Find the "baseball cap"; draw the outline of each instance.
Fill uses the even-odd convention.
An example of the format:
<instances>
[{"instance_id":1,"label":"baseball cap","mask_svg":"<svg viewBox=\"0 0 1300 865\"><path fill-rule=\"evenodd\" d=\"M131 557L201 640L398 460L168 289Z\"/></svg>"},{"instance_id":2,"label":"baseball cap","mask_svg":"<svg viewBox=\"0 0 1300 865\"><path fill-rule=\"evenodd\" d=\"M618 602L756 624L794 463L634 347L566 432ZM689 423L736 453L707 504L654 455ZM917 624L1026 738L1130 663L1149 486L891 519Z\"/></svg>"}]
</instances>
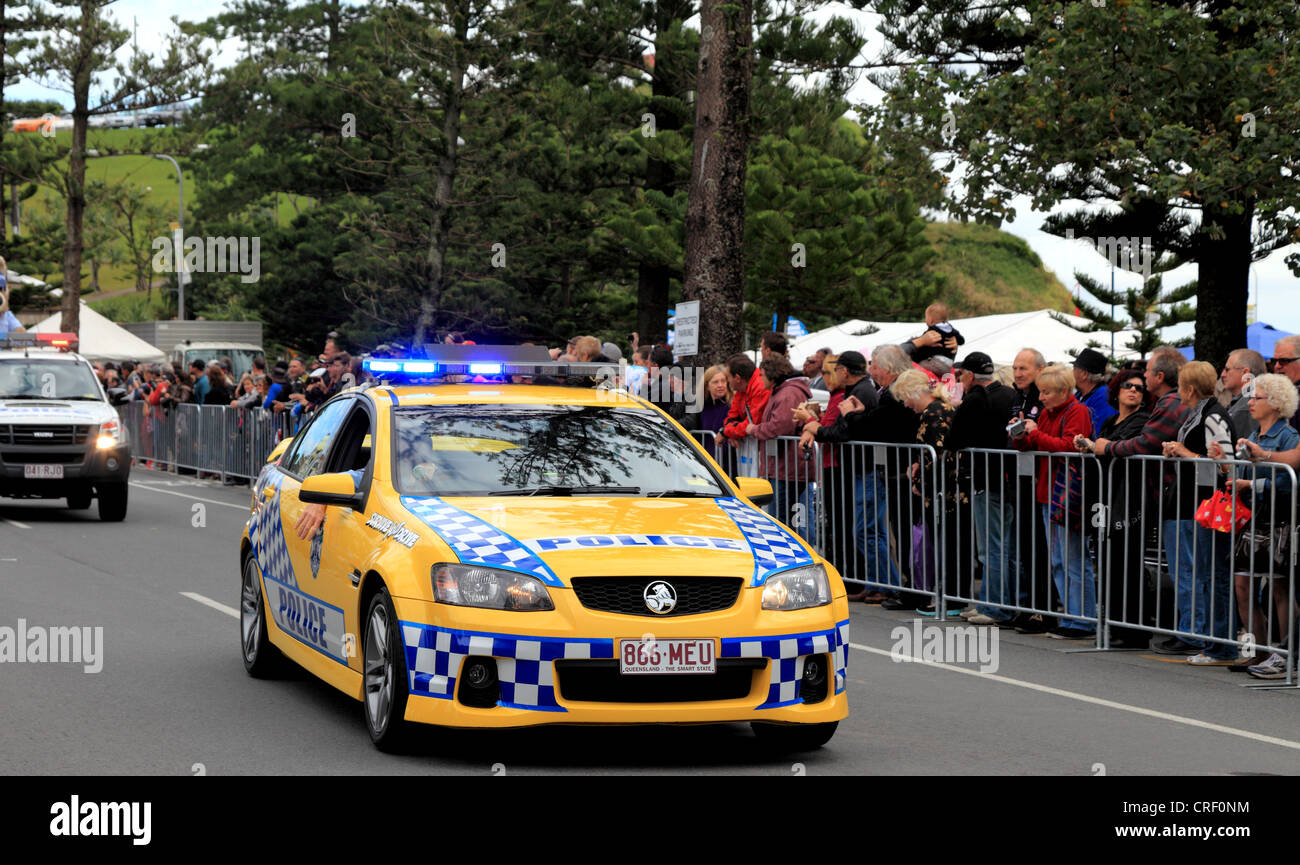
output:
<instances>
[{"instance_id":1,"label":"baseball cap","mask_svg":"<svg viewBox=\"0 0 1300 865\"><path fill-rule=\"evenodd\" d=\"M962 360L954 366L977 375L990 375L994 373L995 367L991 357L984 352L971 352Z\"/></svg>"},{"instance_id":2,"label":"baseball cap","mask_svg":"<svg viewBox=\"0 0 1300 865\"><path fill-rule=\"evenodd\" d=\"M616 362L622 358L622 353L620 348L615 344L611 342L604 342L602 345L602 355L612 362Z\"/></svg>"},{"instance_id":3,"label":"baseball cap","mask_svg":"<svg viewBox=\"0 0 1300 865\"><path fill-rule=\"evenodd\" d=\"M309 378L315 378L322 377L326 375L327 371L326 367L322 367L317 369L310 373Z\"/></svg>"},{"instance_id":4,"label":"baseball cap","mask_svg":"<svg viewBox=\"0 0 1300 865\"><path fill-rule=\"evenodd\" d=\"M1096 350L1089 348L1084 348L1077 356L1072 365L1083 369L1090 374L1099 374L1104 373L1107 367L1107 358Z\"/></svg>"},{"instance_id":5,"label":"baseball cap","mask_svg":"<svg viewBox=\"0 0 1300 865\"><path fill-rule=\"evenodd\" d=\"M851 375L859 375L865 373L867 368L867 362L864 356L859 352L851 350L841 353L836 363L845 368Z\"/></svg>"}]
</instances>

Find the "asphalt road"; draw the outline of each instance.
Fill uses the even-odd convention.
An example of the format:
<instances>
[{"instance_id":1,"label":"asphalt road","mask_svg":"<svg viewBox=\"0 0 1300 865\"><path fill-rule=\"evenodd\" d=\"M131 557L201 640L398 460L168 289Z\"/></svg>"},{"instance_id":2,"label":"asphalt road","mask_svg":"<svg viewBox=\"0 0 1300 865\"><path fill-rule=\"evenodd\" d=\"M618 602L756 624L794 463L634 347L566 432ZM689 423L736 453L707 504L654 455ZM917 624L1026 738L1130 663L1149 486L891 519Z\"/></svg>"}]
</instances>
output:
<instances>
[{"instance_id":1,"label":"asphalt road","mask_svg":"<svg viewBox=\"0 0 1300 865\"><path fill-rule=\"evenodd\" d=\"M565 728L466 733L431 729L415 752L393 757L374 750L365 731L360 704L300 671L274 683L247 677L239 658L237 538L246 515L248 490L138 469L132 475L130 512L124 524L101 524L93 511L71 513L58 503L0 501L0 627L68 625L103 627L103 670L92 675L72 664L0 663L0 773L9 774L626 774L630 773L1142 775L1300 773L1300 692L1242 689L1243 676L1221 668L1199 669L1134 652L1088 653L1073 644L1001 630L996 673L981 674L976 667L896 661L890 655L896 626L911 626L911 616L854 604L849 665L851 714L828 746L794 760L764 755L746 724L699 727Z\"/></svg>"}]
</instances>

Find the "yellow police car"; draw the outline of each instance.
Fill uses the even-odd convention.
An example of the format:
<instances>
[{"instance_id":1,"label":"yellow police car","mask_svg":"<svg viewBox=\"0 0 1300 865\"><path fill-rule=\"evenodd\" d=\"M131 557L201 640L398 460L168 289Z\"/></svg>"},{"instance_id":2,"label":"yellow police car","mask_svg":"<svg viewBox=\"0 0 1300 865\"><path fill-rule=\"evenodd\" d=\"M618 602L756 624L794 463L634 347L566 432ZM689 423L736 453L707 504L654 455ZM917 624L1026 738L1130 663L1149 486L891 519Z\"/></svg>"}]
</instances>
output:
<instances>
[{"instance_id":1,"label":"yellow police car","mask_svg":"<svg viewBox=\"0 0 1300 865\"><path fill-rule=\"evenodd\" d=\"M757 737L784 751L824 745L847 713L846 676L849 616L843 583L831 565L751 502L771 497L767 480L728 478L694 439L655 406L617 390L591 386L591 377L612 377L607 368L551 362L545 349L446 346L429 358L367 361L384 383L347 391L324 404L293 439L275 450L255 484L250 516L241 540L243 660L251 676L270 676L286 657L363 703L371 739L384 750L397 745L420 723L458 727L512 727L543 724L752 723Z\"/></svg>"}]
</instances>

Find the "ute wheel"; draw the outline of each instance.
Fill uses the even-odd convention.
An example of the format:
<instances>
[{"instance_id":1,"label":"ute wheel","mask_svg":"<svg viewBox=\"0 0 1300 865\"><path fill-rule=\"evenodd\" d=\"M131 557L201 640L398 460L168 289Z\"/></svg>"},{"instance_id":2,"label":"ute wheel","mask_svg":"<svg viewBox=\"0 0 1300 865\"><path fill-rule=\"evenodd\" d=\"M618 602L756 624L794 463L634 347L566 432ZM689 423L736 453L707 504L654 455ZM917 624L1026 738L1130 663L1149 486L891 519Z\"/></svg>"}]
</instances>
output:
<instances>
[{"instance_id":1,"label":"ute wheel","mask_svg":"<svg viewBox=\"0 0 1300 865\"><path fill-rule=\"evenodd\" d=\"M285 657L268 639L264 605L257 568L253 559L250 555L244 562L242 579L240 623L242 656L245 668L249 675L255 678L271 678L283 671Z\"/></svg>"},{"instance_id":2,"label":"ute wheel","mask_svg":"<svg viewBox=\"0 0 1300 865\"><path fill-rule=\"evenodd\" d=\"M66 497L69 509L76 511L87 510L90 506L92 498L92 492L90 487L78 487L75 491L71 493Z\"/></svg>"},{"instance_id":3,"label":"ute wheel","mask_svg":"<svg viewBox=\"0 0 1300 865\"><path fill-rule=\"evenodd\" d=\"M780 724L757 722L752 722L751 726L758 740L767 748L780 753L816 750L826 744L833 736L839 722L808 724Z\"/></svg>"},{"instance_id":4,"label":"ute wheel","mask_svg":"<svg viewBox=\"0 0 1300 865\"><path fill-rule=\"evenodd\" d=\"M98 497L98 511L101 521L110 522L122 521L125 517L127 511L128 497L128 488L126 482L113 482L99 485L97 489Z\"/></svg>"},{"instance_id":5,"label":"ute wheel","mask_svg":"<svg viewBox=\"0 0 1300 865\"><path fill-rule=\"evenodd\" d=\"M400 751L410 743L412 725L404 720L409 688L403 638L388 591L382 587L371 601L364 621L362 659L364 683L363 702L367 728L373 743L380 750L386 752Z\"/></svg>"}]
</instances>

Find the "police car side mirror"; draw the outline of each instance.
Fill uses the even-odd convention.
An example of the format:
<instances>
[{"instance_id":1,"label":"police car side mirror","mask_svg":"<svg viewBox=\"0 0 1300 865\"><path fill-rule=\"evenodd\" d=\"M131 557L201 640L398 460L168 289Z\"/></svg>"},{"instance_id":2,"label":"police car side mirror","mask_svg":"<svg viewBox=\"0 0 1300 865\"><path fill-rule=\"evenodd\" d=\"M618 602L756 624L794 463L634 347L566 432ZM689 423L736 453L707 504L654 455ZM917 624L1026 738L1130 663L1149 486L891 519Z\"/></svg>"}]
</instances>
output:
<instances>
[{"instance_id":1,"label":"police car side mirror","mask_svg":"<svg viewBox=\"0 0 1300 865\"><path fill-rule=\"evenodd\" d=\"M360 510L362 504L362 497L356 490L352 476L345 473L332 473L310 476L303 481L299 494L299 500L304 503L342 506Z\"/></svg>"},{"instance_id":2,"label":"police car side mirror","mask_svg":"<svg viewBox=\"0 0 1300 865\"><path fill-rule=\"evenodd\" d=\"M115 387L113 388L108 388L106 392L111 405L115 406L125 404L128 400L128 394L125 388Z\"/></svg>"},{"instance_id":3,"label":"police car side mirror","mask_svg":"<svg viewBox=\"0 0 1300 865\"><path fill-rule=\"evenodd\" d=\"M748 477L736 477L735 481L741 495L749 500L754 504L761 507L771 503L774 497L772 487L769 481L765 479Z\"/></svg>"}]
</instances>

